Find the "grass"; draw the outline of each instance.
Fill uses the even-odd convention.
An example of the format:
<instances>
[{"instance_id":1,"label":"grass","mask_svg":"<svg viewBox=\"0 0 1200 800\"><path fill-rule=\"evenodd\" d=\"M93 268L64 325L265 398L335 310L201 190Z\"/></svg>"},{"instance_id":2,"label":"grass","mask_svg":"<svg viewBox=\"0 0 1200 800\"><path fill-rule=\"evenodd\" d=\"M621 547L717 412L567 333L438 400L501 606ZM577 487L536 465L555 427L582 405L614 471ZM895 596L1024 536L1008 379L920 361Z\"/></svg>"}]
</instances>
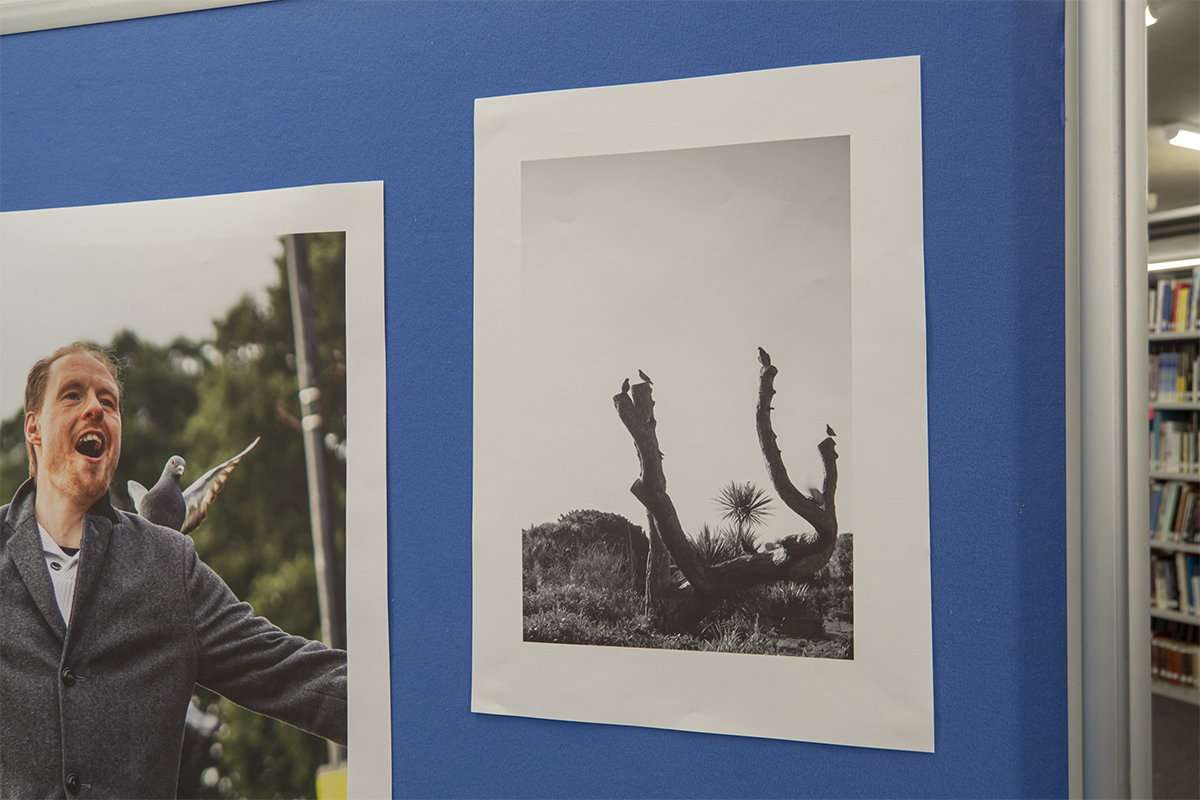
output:
<instances>
[{"instance_id":1,"label":"grass","mask_svg":"<svg viewBox=\"0 0 1200 800\"><path fill-rule=\"evenodd\" d=\"M523 637L526 641L839 658L853 658L851 538L839 539L838 550L830 564L806 583L782 582L756 587L724 600L703 617L694 632L666 634L656 630L646 613L644 594L644 533L620 516L595 512L572 512L557 522L536 526L523 532ZM715 530L701 529L696 545L717 563L743 553L743 532L735 527Z\"/></svg>"}]
</instances>

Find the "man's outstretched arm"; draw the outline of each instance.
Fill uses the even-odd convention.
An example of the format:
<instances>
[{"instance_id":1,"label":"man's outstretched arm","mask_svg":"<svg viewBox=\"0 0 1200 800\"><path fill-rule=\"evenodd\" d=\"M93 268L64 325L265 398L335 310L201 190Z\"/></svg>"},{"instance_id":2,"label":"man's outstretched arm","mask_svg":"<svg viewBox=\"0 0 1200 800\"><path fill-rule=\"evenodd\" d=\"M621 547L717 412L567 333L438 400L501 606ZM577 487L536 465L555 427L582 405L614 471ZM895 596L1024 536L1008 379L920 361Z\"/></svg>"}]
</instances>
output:
<instances>
[{"instance_id":1,"label":"man's outstretched arm","mask_svg":"<svg viewBox=\"0 0 1200 800\"><path fill-rule=\"evenodd\" d=\"M198 669L197 682L244 707L345 746L347 738L347 653L285 632L262 617L255 616L249 604L239 601L221 578L199 559L189 541L185 551L188 603L193 615Z\"/></svg>"}]
</instances>

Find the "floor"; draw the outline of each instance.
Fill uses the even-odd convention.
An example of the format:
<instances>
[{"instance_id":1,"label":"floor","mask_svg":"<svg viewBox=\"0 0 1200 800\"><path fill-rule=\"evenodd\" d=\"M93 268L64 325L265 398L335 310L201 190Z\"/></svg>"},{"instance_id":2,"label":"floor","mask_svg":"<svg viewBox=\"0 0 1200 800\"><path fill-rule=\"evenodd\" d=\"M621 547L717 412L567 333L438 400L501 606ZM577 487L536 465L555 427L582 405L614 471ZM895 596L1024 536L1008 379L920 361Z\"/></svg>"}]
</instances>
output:
<instances>
[{"instance_id":1,"label":"floor","mask_svg":"<svg viewBox=\"0 0 1200 800\"><path fill-rule=\"evenodd\" d=\"M1153 800L1195 800L1200 797L1200 706L1155 694L1152 698Z\"/></svg>"}]
</instances>

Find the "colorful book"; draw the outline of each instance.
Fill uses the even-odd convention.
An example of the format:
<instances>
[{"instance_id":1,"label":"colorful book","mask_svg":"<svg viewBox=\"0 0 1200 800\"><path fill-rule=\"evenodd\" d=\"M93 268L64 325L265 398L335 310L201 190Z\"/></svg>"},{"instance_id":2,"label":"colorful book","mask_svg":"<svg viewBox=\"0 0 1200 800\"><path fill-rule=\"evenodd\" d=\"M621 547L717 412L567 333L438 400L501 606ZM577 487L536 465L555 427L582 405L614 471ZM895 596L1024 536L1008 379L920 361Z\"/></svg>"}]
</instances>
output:
<instances>
[{"instance_id":1,"label":"colorful book","mask_svg":"<svg viewBox=\"0 0 1200 800\"><path fill-rule=\"evenodd\" d=\"M1179 280L1176 287L1173 323L1172 330L1178 332L1186 331L1188 327L1188 313L1190 309L1190 295L1191 285L1190 281Z\"/></svg>"},{"instance_id":2,"label":"colorful book","mask_svg":"<svg viewBox=\"0 0 1200 800\"><path fill-rule=\"evenodd\" d=\"M1169 329L1169 317L1171 306L1171 281L1159 281L1159 304L1156 315L1157 323L1157 332L1167 332Z\"/></svg>"},{"instance_id":3,"label":"colorful book","mask_svg":"<svg viewBox=\"0 0 1200 800\"><path fill-rule=\"evenodd\" d=\"M1189 322L1187 330L1194 330L1197 326L1197 315L1200 297L1200 266L1193 269L1191 282L1193 289L1191 296L1190 306L1188 318Z\"/></svg>"}]
</instances>

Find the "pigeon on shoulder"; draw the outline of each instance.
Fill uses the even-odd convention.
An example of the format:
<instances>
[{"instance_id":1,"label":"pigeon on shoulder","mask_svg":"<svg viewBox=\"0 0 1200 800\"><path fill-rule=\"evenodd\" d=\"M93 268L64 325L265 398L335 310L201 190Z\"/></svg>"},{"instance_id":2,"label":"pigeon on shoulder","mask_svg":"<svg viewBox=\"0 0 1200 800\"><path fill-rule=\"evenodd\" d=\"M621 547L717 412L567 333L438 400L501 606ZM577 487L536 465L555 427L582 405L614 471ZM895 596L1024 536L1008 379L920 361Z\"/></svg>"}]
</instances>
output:
<instances>
[{"instance_id":1,"label":"pigeon on shoulder","mask_svg":"<svg viewBox=\"0 0 1200 800\"><path fill-rule=\"evenodd\" d=\"M172 456L167 462L157 483L149 490L136 481L128 480L127 487L138 514L152 522L187 534L197 529L207 516L207 509L222 489L237 464L258 442L257 437L247 448L237 455L205 473L184 491L179 483L186 467L186 461L181 456Z\"/></svg>"}]
</instances>

